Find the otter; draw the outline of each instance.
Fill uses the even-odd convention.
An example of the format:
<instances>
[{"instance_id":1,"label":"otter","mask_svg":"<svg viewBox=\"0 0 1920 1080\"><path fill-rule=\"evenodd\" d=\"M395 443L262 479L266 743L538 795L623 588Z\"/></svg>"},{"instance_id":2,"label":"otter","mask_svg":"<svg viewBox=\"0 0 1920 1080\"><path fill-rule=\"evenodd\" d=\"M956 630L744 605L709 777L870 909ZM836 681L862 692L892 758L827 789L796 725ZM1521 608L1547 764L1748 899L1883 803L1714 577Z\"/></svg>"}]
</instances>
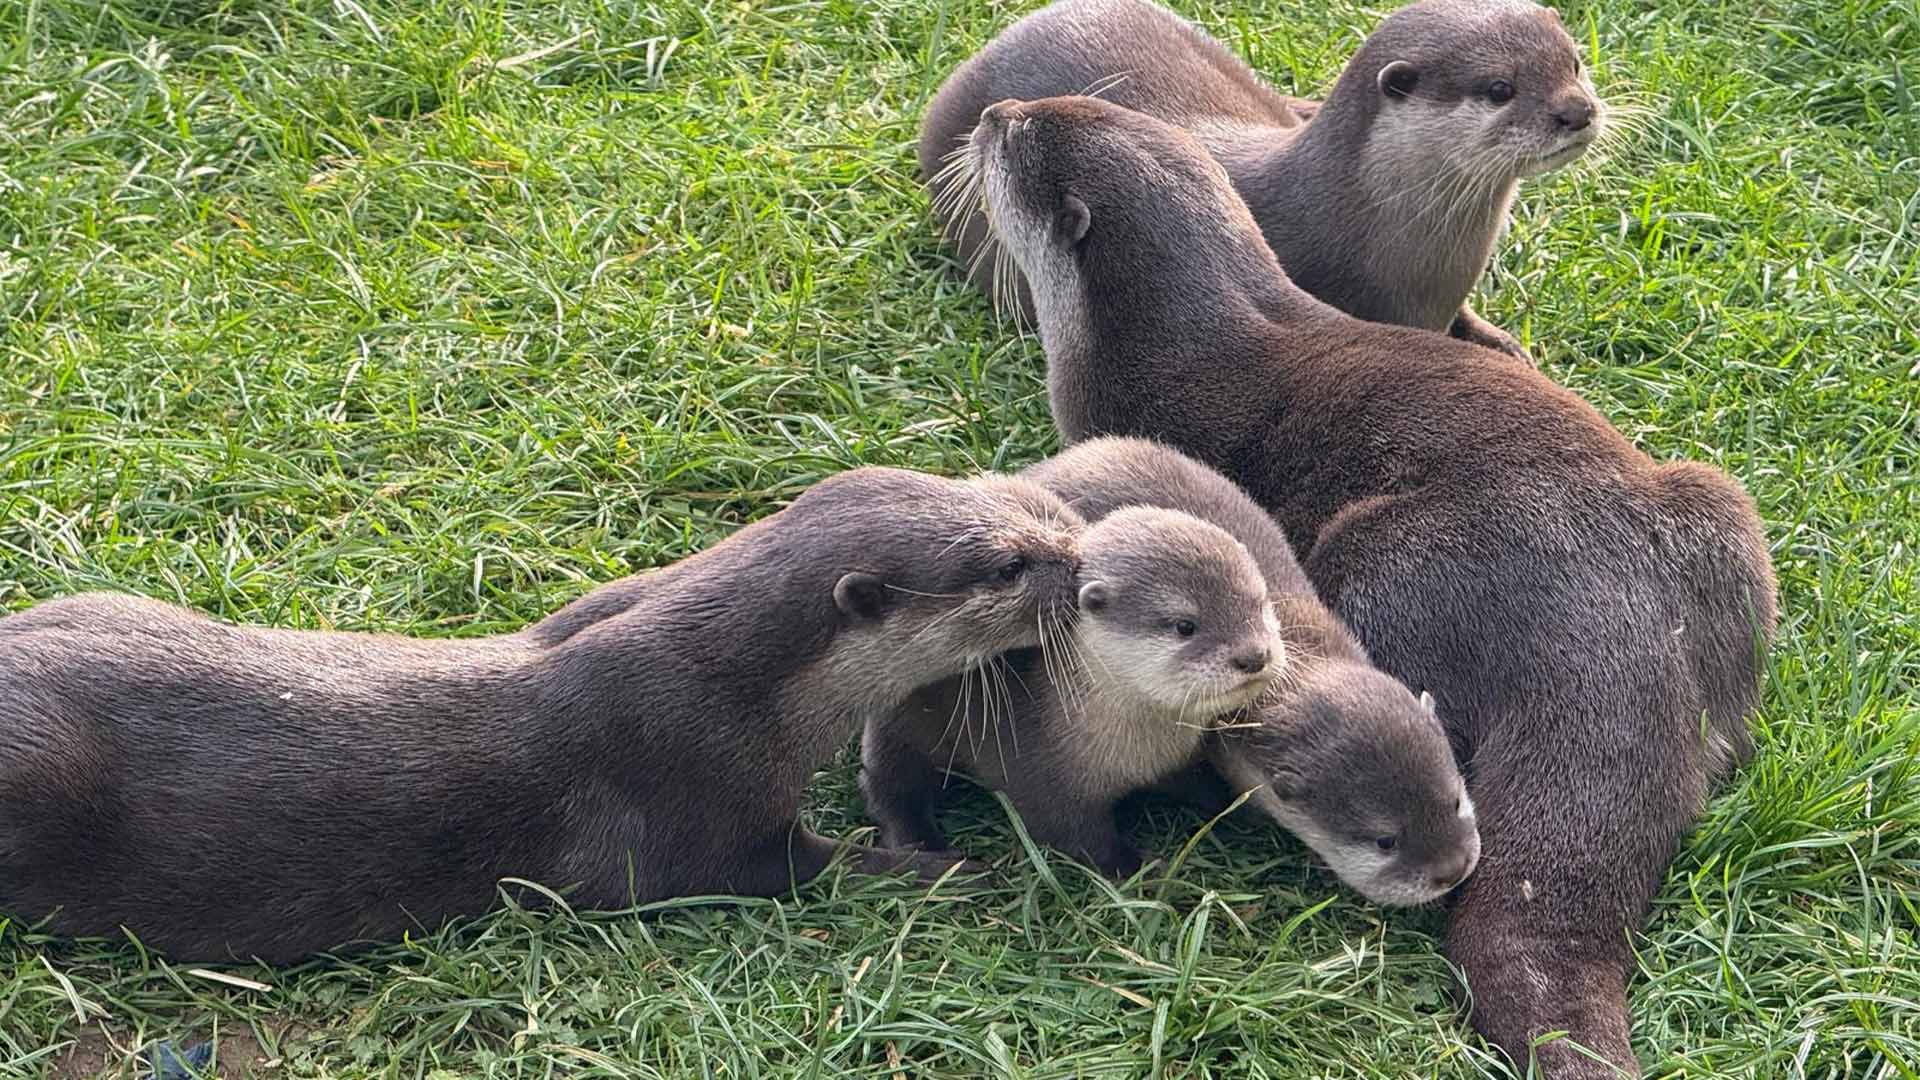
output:
<instances>
[{"instance_id":1,"label":"otter","mask_svg":"<svg viewBox=\"0 0 1920 1080\"><path fill-rule=\"evenodd\" d=\"M775 895L816 876L840 853L855 872L915 871L926 880L952 869L953 859L833 843L798 824L802 791L814 771L872 716L891 712L916 687L1025 645L1073 603L1078 517L1038 484L994 474L963 481L897 469L859 468L818 482L781 511L674 565L605 585L519 633L460 641L232 626L162 602L103 593L52 600L0 620L0 907L72 936L132 933L148 946L182 959L254 958L276 963L488 910L503 876L571 888L574 905L608 909L690 894Z\"/></svg>"},{"instance_id":2,"label":"otter","mask_svg":"<svg viewBox=\"0 0 1920 1080\"><path fill-rule=\"evenodd\" d=\"M917 146L920 171L944 230L979 286L1003 304L1013 301L1032 324L1029 288L992 239L967 184L964 145L985 107L1005 98L1031 99L1090 93L1189 130L1224 167L1295 285L1358 318L1444 332L1522 359L1528 355L1517 340L1473 313L1466 300L1503 234L1519 180L1558 169L1582 155L1606 127L1606 108L1583 69L1579 50L1554 11L1527 0L1421 0L1388 16L1354 55L1322 104L1282 97L1218 40L1150 0L1059 0L1012 25L952 73L926 109Z\"/></svg>"},{"instance_id":3,"label":"otter","mask_svg":"<svg viewBox=\"0 0 1920 1080\"><path fill-rule=\"evenodd\" d=\"M1352 636L1320 604L1277 524L1220 473L1168 448L1135 438L1090 439L1018 474L1053 490L1091 522L1081 541L1079 620L1050 659L1028 648L1007 656L1008 674L974 692L964 679L947 680L918 692L895 716L871 720L863 740L862 788L887 846L942 850L947 845L932 817L945 770L957 769L1007 793L1031 835L1122 879L1139 870L1142 856L1114 827L1115 802L1143 788L1175 793L1217 814L1238 791L1253 791L1251 805L1299 835L1348 883L1377 903L1417 905L1443 894L1471 872L1479 849L1473 808L1431 703L1373 668Z\"/></svg>"},{"instance_id":4,"label":"otter","mask_svg":"<svg viewBox=\"0 0 1920 1080\"><path fill-rule=\"evenodd\" d=\"M1523 1064L1537 1035L1570 1033L1537 1049L1545 1075L1566 1080L1636 1072L1623 990L1634 960L1630 943L1681 840L1719 780L1752 752L1746 718L1755 706L1777 610L1767 542L1751 498L1734 480L1704 464L1653 462L1580 398L1526 365L1486 363L1484 348L1426 331L1362 321L1314 298L1288 279L1221 164L1190 134L1154 118L1088 97L991 106L971 139L992 226L1033 285L1054 418L1069 443L1109 432L1159 438L1226 472L1271 513L1300 550L1312 584L1385 672L1432 692L1467 774L1484 847L1478 869L1455 896L1444 946L1471 988L1473 1024Z\"/></svg>"}]
</instances>

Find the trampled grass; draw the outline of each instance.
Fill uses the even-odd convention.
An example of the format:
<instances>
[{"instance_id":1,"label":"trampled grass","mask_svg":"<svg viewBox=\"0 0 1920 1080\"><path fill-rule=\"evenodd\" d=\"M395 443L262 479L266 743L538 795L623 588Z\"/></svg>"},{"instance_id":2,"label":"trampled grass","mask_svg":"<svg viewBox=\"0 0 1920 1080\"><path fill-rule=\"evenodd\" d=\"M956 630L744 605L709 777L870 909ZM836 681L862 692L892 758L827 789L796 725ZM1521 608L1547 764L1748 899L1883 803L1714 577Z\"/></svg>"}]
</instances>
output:
<instances>
[{"instance_id":1,"label":"trampled grass","mask_svg":"<svg viewBox=\"0 0 1920 1080\"><path fill-rule=\"evenodd\" d=\"M605 0L12 0L0 9L0 599L6 610L79 589L122 588L272 625L474 634L518 627L603 580L694 552L838 468L880 462L955 472L1028 463L1054 449L1036 342L1019 339L953 278L911 170L917 110L948 70L1026 4L853 0L763 3ZM1619 152L1529 187L1481 306L1651 453L1717 462L1751 487L1768 522L1785 611L1750 766L1715 803L1668 876L1631 990L1639 1049L1655 1076L1894 1078L1920 1076L1920 819L1916 458L1920 427L1920 10L1897 0L1592 0L1563 10L1594 49L1608 89L1647 104L1644 129ZM289 971L229 969L269 990L209 981L120 946L47 942L15 924L0 932L0 1073L133 1075L141 1045L221 1035L224 1072L262 1058L292 1076L1469 1077L1505 1075L1458 1020L1431 912L1388 912L1361 902L1278 832L1225 825L1199 839L1179 873L1118 889L1025 848L994 801L964 807L958 840L1003 870L988 885L935 889L835 878L783 901L645 915L501 913L408 943ZM1380 11L1348 2L1181 3L1289 91L1323 88ZM830 835L863 826L849 755L815 784L812 817ZM1156 809L1138 827L1169 855L1204 823Z\"/></svg>"}]
</instances>

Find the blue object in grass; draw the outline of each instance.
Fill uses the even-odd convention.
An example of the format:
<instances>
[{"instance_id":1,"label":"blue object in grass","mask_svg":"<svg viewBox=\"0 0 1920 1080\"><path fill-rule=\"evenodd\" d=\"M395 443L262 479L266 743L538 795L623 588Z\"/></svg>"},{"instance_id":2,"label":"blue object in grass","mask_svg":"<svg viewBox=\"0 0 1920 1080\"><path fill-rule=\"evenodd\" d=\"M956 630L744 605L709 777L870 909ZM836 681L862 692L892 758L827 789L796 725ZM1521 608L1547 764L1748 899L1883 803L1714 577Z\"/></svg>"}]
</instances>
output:
<instances>
[{"instance_id":1,"label":"blue object in grass","mask_svg":"<svg viewBox=\"0 0 1920 1080\"><path fill-rule=\"evenodd\" d=\"M206 1075L206 1070L212 1058L213 1046L212 1041L204 1041L187 1046L184 1050L177 1050L172 1042L161 1041L154 1044L148 1050L148 1061L153 1070L150 1080L195 1080Z\"/></svg>"}]
</instances>

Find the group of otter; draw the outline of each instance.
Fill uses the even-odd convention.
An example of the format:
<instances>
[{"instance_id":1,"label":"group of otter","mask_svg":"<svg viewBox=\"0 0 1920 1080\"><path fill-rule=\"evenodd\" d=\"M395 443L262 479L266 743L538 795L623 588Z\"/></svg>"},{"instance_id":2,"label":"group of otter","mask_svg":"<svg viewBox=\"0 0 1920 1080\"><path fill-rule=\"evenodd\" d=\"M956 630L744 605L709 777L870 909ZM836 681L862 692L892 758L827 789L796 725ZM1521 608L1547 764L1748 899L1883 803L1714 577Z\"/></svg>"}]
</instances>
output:
<instances>
[{"instance_id":1,"label":"group of otter","mask_svg":"<svg viewBox=\"0 0 1920 1080\"><path fill-rule=\"evenodd\" d=\"M127 933L177 958L286 960L488 910L504 877L561 887L577 906L611 908L682 895L776 895L841 860L853 871L939 877L977 869L948 847L934 816L951 771L1004 790L1033 837L1122 878L1143 862L1113 822L1118 799L1153 789L1218 812L1239 802L1295 833L1349 885L1380 904L1451 903L1446 952L1464 974L1474 1025L1513 1058L1561 1079L1636 1075L1623 995L1637 929L1678 843L1719 779L1743 758L1776 604L1768 551L1751 499L1727 476L1697 463L1655 464L1464 303L1502 229L1517 181L1579 157L1605 118L1559 18L1528 0L1422 0L1383 21L1320 104L1280 96L1206 33L1146 0L1061 0L1013 25L952 75L928 109L918 150L937 214L979 284L1038 323L1052 411L1068 450L1017 475L958 479L868 467L823 480L783 510L672 566L606 585L518 634L458 641L236 627L160 602L97 593L50 601L0 620L0 907L76 936ZM804 785L856 731L879 847L832 842L798 824Z\"/></svg>"}]
</instances>

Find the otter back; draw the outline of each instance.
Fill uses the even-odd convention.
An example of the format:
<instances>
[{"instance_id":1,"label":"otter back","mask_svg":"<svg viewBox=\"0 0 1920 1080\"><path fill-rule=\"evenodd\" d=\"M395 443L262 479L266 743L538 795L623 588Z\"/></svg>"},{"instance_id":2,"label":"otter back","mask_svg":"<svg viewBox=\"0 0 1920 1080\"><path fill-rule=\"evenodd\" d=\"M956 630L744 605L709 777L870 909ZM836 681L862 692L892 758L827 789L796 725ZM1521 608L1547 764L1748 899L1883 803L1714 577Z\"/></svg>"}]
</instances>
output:
<instances>
[{"instance_id":1,"label":"otter back","mask_svg":"<svg viewBox=\"0 0 1920 1080\"><path fill-rule=\"evenodd\" d=\"M1743 754L1777 604L1766 544L1750 498L1728 477L1698 464L1655 464L1578 397L1524 366L1489 362L1486 351L1433 333L1351 319L1296 288L1260 241L1257 225L1221 169L1192 137L1156 119L1087 98L1065 98L990 109L973 136L996 222L1030 281L1037 281L1053 412L1068 439L1131 432L1179 446L1238 480L1304 551L1307 575L1384 671L1432 693L1470 772L1485 853L1455 906L1446 946L1472 987L1475 1025L1522 1062L1541 1033L1562 1029L1611 1063L1599 1064L1560 1041L1538 1048L1550 1077L1597 1078L1636 1067L1628 1038L1624 983L1633 963L1628 932L1639 925L1677 845L1715 783ZM1066 212L1072 230L1051 227Z\"/></svg>"}]
</instances>

